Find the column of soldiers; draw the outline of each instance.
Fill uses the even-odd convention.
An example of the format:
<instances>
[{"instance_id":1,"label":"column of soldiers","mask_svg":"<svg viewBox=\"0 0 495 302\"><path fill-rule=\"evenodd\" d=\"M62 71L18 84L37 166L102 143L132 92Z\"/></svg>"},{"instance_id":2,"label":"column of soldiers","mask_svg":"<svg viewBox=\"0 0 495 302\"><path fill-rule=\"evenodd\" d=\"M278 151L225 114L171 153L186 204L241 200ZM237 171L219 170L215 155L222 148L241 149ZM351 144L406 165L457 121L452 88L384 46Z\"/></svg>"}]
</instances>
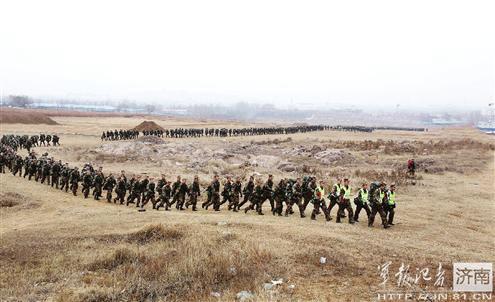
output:
<instances>
[{"instance_id":1,"label":"column of soldiers","mask_svg":"<svg viewBox=\"0 0 495 302\"><path fill-rule=\"evenodd\" d=\"M428 131L424 128L383 127L348 126L308 125L303 126L275 127L260 127L238 128L190 128L160 129L146 130L142 131L142 136L153 136L171 138L213 137L223 137L246 136L280 134L290 134L329 130L338 131L363 132L371 132L375 130L389 130L416 131ZM101 136L101 140L124 140L135 139L139 137L140 132L136 130L121 130L114 130L104 131Z\"/></svg>"},{"instance_id":2,"label":"column of soldiers","mask_svg":"<svg viewBox=\"0 0 495 302\"><path fill-rule=\"evenodd\" d=\"M33 151L23 159L11 146L1 143L0 148L0 173L5 173L5 166L15 175L46 184L66 192L71 191L74 196L78 195L79 185L84 199L91 195L96 201L105 198L108 203L133 204L142 210L149 202L156 211L162 208L168 212L174 205L177 210L183 211L191 207L192 211L197 211L199 198L206 192L206 198L200 206L207 211L210 207L215 211L220 211L223 205L227 203L227 209L236 212L242 210L246 213L252 210L263 216L263 204L268 201L273 215L289 216L295 213L295 205L301 218L306 217L305 212L309 204L312 204L311 219L315 220L322 213L327 221L332 220L331 211L336 206L336 223L347 217L350 224L358 223L360 214L364 210L368 219L368 226L373 226L376 213L380 216L383 227L387 228L393 224L396 203L395 188L393 184L387 189L386 184L374 182L370 185L363 183L354 197L349 179L338 178L329 193L325 193L325 184L323 180L318 180L314 177L306 177L294 179L282 178L276 185L273 176L269 175L264 183L261 178L250 177L244 186L241 178L227 176L222 188L219 175L215 175L203 192L197 175L190 184L186 179L179 176L173 184L163 175L157 180L147 175L134 175L128 178L123 170L116 177L111 173L105 176L102 167L96 169L87 162L80 170L76 167L71 168L68 164L57 161L45 153L38 158ZM355 205L355 212L351 200Z\"/></svg>"},{"instance_id":3,"label":"column of soldiers","mask_svg":"<svg viewBox=\"0 0 495 302\"><path fill-rule=\"evenodd\" d=\"M139 131L135 130L121 130L123 129L118 130L114 130L104 131L101 136L101 140L124 140L137 139L139 136Z\"/></svg>"},{"instance_id":4,"label":"column of soldiers","mask_svg":"<svg viewBox=\"0 0 495 302\"><path fill-rule=\"evenodd\" d=\"M46 146L60 146L60 139L57 135L53 134L53 135L48 134L32 135L33 136L25 135L19 135L9 134L7 135L3 135L0 141L2 143L10 146L16 150L21 149L25 149L29 152L33 147Z\"/></svg>"},{"instance_id":5,"label":"column of soldiers","mask_svg":"<svg viewBox=\"0 0 495 302\"><path fill-rule=\"evenodd\" d=\"M272 127L229 128L191 128L159 129L142 131L142 136L153 136L171 138L213 137L223 137L246 136L278 134L290 134L329 130L361 132L371 132L373 128L360 126L338 126L316 125L311 125L309 126ZM139 137L140 132L135 130L124 130L116 130L104 131L101 136L101 140L123 140L134 139Z\"/></svg>"}]
</instances>

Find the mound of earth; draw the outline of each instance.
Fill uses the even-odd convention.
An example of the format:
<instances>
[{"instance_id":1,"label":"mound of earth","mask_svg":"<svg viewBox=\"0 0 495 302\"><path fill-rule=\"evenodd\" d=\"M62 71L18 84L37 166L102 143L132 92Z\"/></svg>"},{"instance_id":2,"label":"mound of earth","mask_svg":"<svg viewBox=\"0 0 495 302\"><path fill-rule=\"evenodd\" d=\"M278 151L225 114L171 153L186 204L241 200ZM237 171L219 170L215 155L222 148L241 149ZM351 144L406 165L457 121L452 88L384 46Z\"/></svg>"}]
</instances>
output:
<instances>
[{"instance_id":1,"label":"mound of earth","mask_svg":"<svg viewBox=\"0 0 495 302\"><path fill-rule=\"evenodd\" d=\"M153 121L144 121L132 129L140 132L144 131L161 130L166 130L160 126Z\"/></svg>"},{"instance_id":2,"label":"mound of earth","mask_svg":"<svg viewBox=\"0 0 495 302\"><path fill-rule=\"evenodd\" d=\"M6 123L12 124L16 123L23 124L41 124L55 125L59 124L46 115L42 113L28 110L7 108L2 108L0 111L0 124Z\"/></svg>"}]
</instances>

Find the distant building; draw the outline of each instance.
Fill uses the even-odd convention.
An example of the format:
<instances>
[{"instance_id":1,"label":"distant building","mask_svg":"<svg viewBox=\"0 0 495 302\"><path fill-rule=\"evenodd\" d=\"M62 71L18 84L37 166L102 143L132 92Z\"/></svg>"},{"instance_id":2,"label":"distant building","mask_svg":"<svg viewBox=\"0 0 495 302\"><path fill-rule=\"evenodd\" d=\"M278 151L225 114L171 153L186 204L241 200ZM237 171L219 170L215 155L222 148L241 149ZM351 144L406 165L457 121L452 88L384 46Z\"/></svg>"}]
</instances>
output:
<instances>
[{"instance_id":1,"label":"distant building","mask_svg":"<svg viewBox=\"0 0 495 302\"><path fill-rule=\"evenodd\" d=\"M115 106L103 105L86 105L82 104L60 103L36 102L38 103L33 103L29 105L29 108L40 109L66 110L88 111L107 112L113 112L118 110Z\"/></svg>"}]
</instances>

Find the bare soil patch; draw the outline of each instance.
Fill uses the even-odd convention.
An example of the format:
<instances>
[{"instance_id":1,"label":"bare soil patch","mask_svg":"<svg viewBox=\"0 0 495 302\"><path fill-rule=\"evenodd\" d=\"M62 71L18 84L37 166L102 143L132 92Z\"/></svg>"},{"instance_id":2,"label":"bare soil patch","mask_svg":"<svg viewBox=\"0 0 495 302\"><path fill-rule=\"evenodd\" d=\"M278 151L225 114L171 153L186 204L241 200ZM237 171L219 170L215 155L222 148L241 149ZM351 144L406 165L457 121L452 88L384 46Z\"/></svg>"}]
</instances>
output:
<instances>
[{"instance_id":1,"label":"bare soil patch","mask_svg":"<svg viewBox=\"0 0 495 302\"><path fill-rule=\"evenodd\" d=\"M28 110L8 108L0 108L0 124L39 124L56 125L59 124L45 114L38 112Z\"/></svg>"}]
</instances>

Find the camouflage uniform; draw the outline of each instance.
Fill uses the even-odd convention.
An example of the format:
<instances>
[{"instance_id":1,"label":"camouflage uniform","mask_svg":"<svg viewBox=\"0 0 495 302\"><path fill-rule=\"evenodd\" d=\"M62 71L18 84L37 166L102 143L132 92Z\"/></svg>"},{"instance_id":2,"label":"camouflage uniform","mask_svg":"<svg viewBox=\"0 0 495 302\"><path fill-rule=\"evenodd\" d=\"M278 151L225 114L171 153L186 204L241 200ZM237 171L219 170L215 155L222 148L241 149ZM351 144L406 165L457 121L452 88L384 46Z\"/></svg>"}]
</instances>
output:
<instances>
[{"instance_id":1,"label":"camouflage uniform","mask_svg":"<svg viewBox=\"0 0 495 302\"><path fill-rule=\"evenodd\" d=\"M254 178L251 176L249 181L247 185L244 187L243 194L244 197L242 202L238 205L237 210L241 210L240 209L244 204L248 202L250 198L253 193L255 184L254 183Z\"/></svg>"},{"instance_id":2,"label":"camouflage uniform","mask_svg":"<svg viewBox=\"0 0 495 302\"><path fill-rule=\"evenodd\" d=\"M116 185L115 191L117 195L118 196L114 199L114 203L116 203L118 201L122 204L124 204L127 185L125 178L121 177L120 177Z\"/></svg>"},{"instance_id":3,"label":"camouflage uniform","mask_svg":"<svg viewBox=\"0 0 495 302\"><path fill-rule=\"evenodd\" d=\"M277 186L275 192L274 191L275 207L273 211L272 210L273 215L277 214L278 216L282 216L283 208L283 203L287 201L286 200L287 190L286 192L287 187L286 183L284 179L282 179Z\"/></svg>"},{"instance_id":4,"label":"camouflage uniform","mask_svg":"<svg viewBox=\"0 0 495 302\"><path fill-rule=\"evenodd\" d=\"M233 209L234 213L238 211L240 197L242 197L242 184L240 180L241 179L237 179L235 183L233 184L232 197L231 195L232 201L231 205L230 203L228 208L229 210Z\"/></svg>"},{"instance_id":5,"label":"camouflage uniform","mask_svg":"<svg viewBox=\"0 0 495 302\"><path fill-rule=\"evenodd\" d=\"M371 198L370 202L371 206L371 212L368 221L368 226L372 228L376 214L378 212L380 216L382 221L382 224L384 228L389 228L386 215L384 211L384 209L385 195L386 195L384 186L383 188L376 189L372 195Z\"/></svg>"},{"instance_id":6,"label":"camouflage uniform","mask_svg":"<svg viewBox=\"0 0 495 302\"><path fill-rule=\"evenodd\" d=\"M106 198L107 202L111 203L112 201L112 191L116 184L116 181L112 174L110 174L106 179L103 185L103 189L107 191Z\"/></svg>"},{"instance_id":7,"label":"camouflage uniform","mask_svg":"<svg viewBox=\"0 0 495 302\"><path fill-rule=\"evenodd\" d=\"M195 179L189 188L189 199L187 203L186 204L186 208L188 208L190 204L191 206L192 204L192 209L193 211L197 211L197 201L199 196L201 195L200 192L201 191L199 181L196 177Z\"/></svg>"}]
</instances>

